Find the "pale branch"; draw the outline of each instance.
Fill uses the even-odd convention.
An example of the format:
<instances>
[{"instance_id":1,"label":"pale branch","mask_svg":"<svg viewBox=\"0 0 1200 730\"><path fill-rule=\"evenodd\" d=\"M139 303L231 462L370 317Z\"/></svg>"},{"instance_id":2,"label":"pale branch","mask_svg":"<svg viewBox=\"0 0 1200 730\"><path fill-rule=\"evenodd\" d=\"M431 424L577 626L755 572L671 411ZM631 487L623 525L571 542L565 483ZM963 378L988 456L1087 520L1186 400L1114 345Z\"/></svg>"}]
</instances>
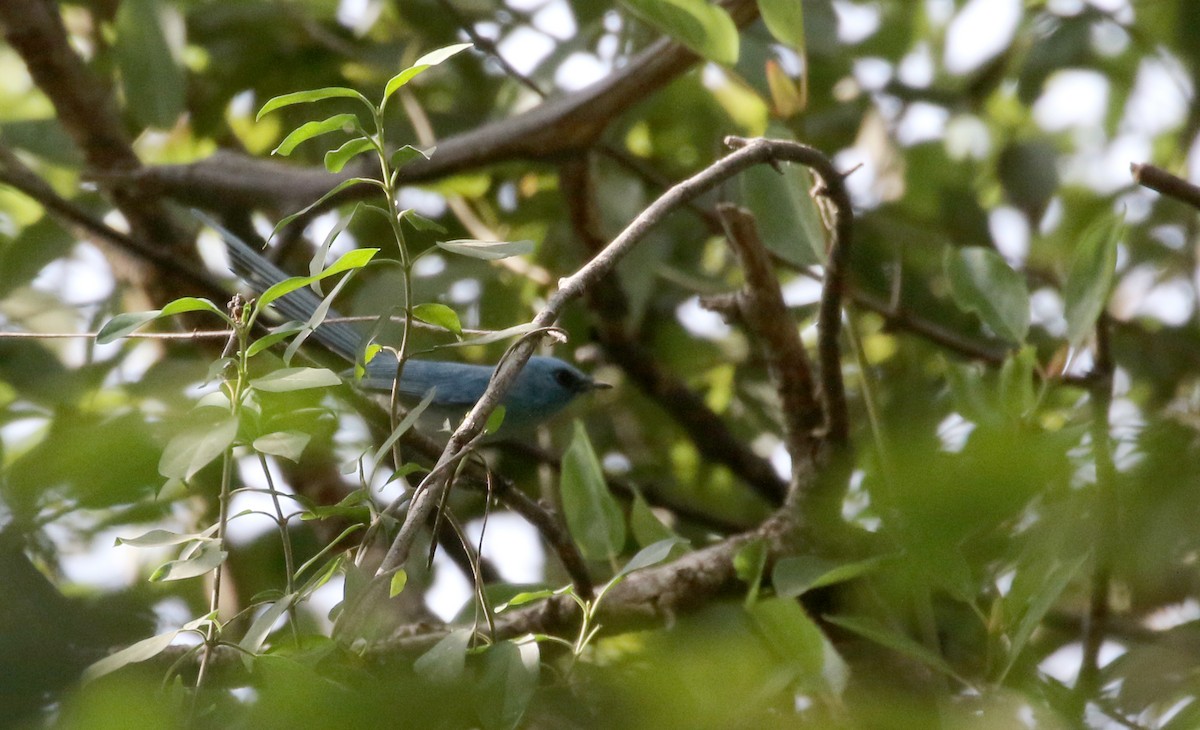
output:
<instances>
[{"instance_id":1,"label":"pale branch","mask_svg":"<svg viewBox=\"0 0 1200 730\"><path fill-rule=\"evenodd\" d=\"M780 409L784 426L784 441L792 462L791 490L806 479L810 468L815 438L813 431L823 423L822 409L816 398L811 364L798 335L797 327L784 302L778 280L771 266L771 260L759 235L753 215L745 209L726 203L718 206L718 213L726 228L726 236L741 264L746 283L736 297L741 316L762 349L781 404Z\"/></svg>"},{"instance_id":2,"label":"pale branch","mask_svg":"<svg viewBox=\"0 0 1200 730\"><path fill-rule=\"evenodd\" d=\"M607 246L574 274L561 280L560 286L531 323L536 330L552 327L568 303L580 297L611 273L622 258L656 225L672 211L710 190L731 177L757 164L772 164L785 161L805 164L831 180L829 193L838 208L834 237L850 234L850 223L842 218L850 213L849 202L839 175L824 154L813 148L795 142L763 139L746 140L732 137L726 140L735 151L667 191L646 208ZM435 467L436 478L427 478L418 489L403 523L377 573L381 578L405 564L419 530L442 499L449 486L447 467L465 455L464 447L472 441L482 428L532 354L535 344L531 338L524 338L513 346L498 366L489 386L452 435ZM822 351L822 382L829 422L835 427L841 418L841 431L830 428L826 437L840 445L846 438L845 407L839 363L829 367L823 360L829 353ZM836 320L840 325L841 276L832 276L836 284L826 283L827 296L839 310ZM848 247L835 241L831 258L844 257ZM830 263L830 275L834 275L839 264ZM828 320L824 318L827 330L824 339L830 339ZM832 335L836 348L835 329Z\"/></svg>"}]
</instances>

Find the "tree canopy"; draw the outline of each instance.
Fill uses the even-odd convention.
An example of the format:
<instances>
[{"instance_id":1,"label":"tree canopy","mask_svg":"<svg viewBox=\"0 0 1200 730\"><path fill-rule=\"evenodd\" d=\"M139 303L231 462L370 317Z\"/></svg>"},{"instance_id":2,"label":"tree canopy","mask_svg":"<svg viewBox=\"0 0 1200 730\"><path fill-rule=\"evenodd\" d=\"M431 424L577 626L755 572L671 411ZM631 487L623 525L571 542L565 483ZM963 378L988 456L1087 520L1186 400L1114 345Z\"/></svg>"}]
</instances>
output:
<instances>
[{"instance_id":1,"label":"tree canopy","mask_svg":"<svg viewBox=\"0 0 1200 730\"><path fill-rule=\"evenodd\" d=\"M1186 0L722 0L109 1L8 0L0 5L0 527L0 696L17 726L566 727L1194 727L1200 724L1200 433L1197 233L1200 45L1200 4ZM372 359L392 353L402 365L421 358L500 366L472 411L434 418L435 399L370 398L355 383ZM532 354L553 354L613 388L589 391L535 430L506 430L500 401ZM268 289L230 275L222 242L255 245L295 277ZM354 363L339 362L317 344L331 305L363 332ZM282 297L300 292L323 304L306 322L292 321Z\"/></svg>"}]
</instances>

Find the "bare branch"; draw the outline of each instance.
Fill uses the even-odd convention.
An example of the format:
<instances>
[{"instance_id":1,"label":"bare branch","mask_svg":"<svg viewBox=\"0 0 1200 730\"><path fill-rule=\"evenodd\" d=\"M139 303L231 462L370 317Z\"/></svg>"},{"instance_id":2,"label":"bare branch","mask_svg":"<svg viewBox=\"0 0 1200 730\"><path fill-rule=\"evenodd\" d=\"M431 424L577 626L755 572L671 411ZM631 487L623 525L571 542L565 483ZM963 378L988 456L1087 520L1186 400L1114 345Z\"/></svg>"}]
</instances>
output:
<instances>
[{"instance_id":1,"label":"bare branch","mask_svg":"<svg viewBox=\"0 0 1200 730\"><path fill-rule=\"evenodd\" d=\"M1200 210L1200 186L1195 185L1158 167L1148 164L1131 163L1130 168L1134 181L1145 187L1185 203Z\"/></svg>"},{"instance_id":2,"label":"bare branch","mask_svg":"<svg viewBox=\"0 0 1200 730\"><path fill-rule=\"evenodd\" d=\"M741 263L745 279L744 287L737 297L741 317L756 336L766 356L768 367L781 401L785 441L792 463L791 489L795 489L808 476L814 445L814 429L821 425L823 412L815 397L811 365L798 335L796 325L783 300L778 281L770 264L770 258L759 236L753 216L750 212L732 204L720 204L717 211L725 224L728 238Z\"/></svg>"}]
</instances>

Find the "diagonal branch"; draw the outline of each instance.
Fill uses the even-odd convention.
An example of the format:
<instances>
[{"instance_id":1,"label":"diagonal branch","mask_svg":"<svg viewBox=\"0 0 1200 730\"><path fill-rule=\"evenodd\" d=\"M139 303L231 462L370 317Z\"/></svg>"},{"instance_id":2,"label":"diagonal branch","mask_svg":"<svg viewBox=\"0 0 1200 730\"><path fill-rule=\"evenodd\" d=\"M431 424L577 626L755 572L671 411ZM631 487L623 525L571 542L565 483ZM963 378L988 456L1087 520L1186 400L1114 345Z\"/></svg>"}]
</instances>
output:
<instances>
[{"instance_id":1,"label":"diagonal branch","mask_svg":"<svg viewBox=\"0 0 1200 730\"><path fill-rule=\"evenodd\" d=\"M831 192L840 213L849 214L849 202L839 175L824 154L813 148L795 142L761 139L746 140L730 137L726 141L737 150L670 189L645 209L607 246L576 273L561 280L559 288L531 323L537 331L553 326L568 303L580 297L612 273L619 261L656 225L672 211L710 190L731 177L755 165L783 161L804 163L831 180ZM467 446L482 430L488 417L497 406L533 352L536 342L527 338L517 343L498 366L489 386L449 440L433 473L420 486L407 515L377 574L383 576L395 571L406 562L420 527L441 501L449 485L449 466L465 456ZM829 422L835 425L840 417L841 432L830 428L828 438L835 444L843 443L846 435L844 394L841 390L840 361L829 368L823 358L823 387L836 382L840 402L826 391ZM840 305L840 282L836 285L826 284L836 310ZM849 222L840 219L835 227L835 235L849 234ZM836 330L832 336L836 347Z\"/></svg>"}]
</instances>

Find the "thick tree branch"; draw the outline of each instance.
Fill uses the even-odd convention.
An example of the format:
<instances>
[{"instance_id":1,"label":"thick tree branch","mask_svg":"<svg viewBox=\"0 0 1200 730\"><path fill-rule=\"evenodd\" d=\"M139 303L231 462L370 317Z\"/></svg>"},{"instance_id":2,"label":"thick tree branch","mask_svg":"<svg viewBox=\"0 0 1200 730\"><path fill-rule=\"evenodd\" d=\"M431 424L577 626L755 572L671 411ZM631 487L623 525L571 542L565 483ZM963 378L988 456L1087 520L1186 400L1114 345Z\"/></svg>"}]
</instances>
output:
<instances>
[{"instance_id":1,"label":"thick tree branch","mask_svg":"<svg viewBox=\"0 0 1200 730\"><path fill-rule=\"evenodd\" d=\"M592 147L612 121L695 64L697 55L678 44L663 38L630 60L627 65L584 89L549 100L527 112L441 140L433 159L416 161L399 170L400 183L416 183L440 178L454 173L513 160L552 160ZM169 196L191 205L214 209L266 207L289 211L308 205L344 179L373 173L363 166L352 166L340 175L224 152L190 165L168 165L131 171L124 177L145 192ZM755 0L728 0L724 5L740 28L759 17ZM357 185L329 204L374 194L374 188Z\"/></svg>"},{"instance_id":2,"label":"thick tree branch","mask_svg":"<svg viewBox=\"0 0 1200 730\"><path fill-rule=\"evenodd\" d=\"M141 166L122 125L106 85L88 71L82 60L71 46L56 3L39 0L6 0L0 4L0 20L7 41L20 55L39 89L48 96L55 108L58 120L83 153L89 167L103 173L135 171ZM161 242L170 247L188 240L158 203L125 186L115 186L110 191L113 201L130 222L135 238Z\"/></svg>"}]
</instances>

